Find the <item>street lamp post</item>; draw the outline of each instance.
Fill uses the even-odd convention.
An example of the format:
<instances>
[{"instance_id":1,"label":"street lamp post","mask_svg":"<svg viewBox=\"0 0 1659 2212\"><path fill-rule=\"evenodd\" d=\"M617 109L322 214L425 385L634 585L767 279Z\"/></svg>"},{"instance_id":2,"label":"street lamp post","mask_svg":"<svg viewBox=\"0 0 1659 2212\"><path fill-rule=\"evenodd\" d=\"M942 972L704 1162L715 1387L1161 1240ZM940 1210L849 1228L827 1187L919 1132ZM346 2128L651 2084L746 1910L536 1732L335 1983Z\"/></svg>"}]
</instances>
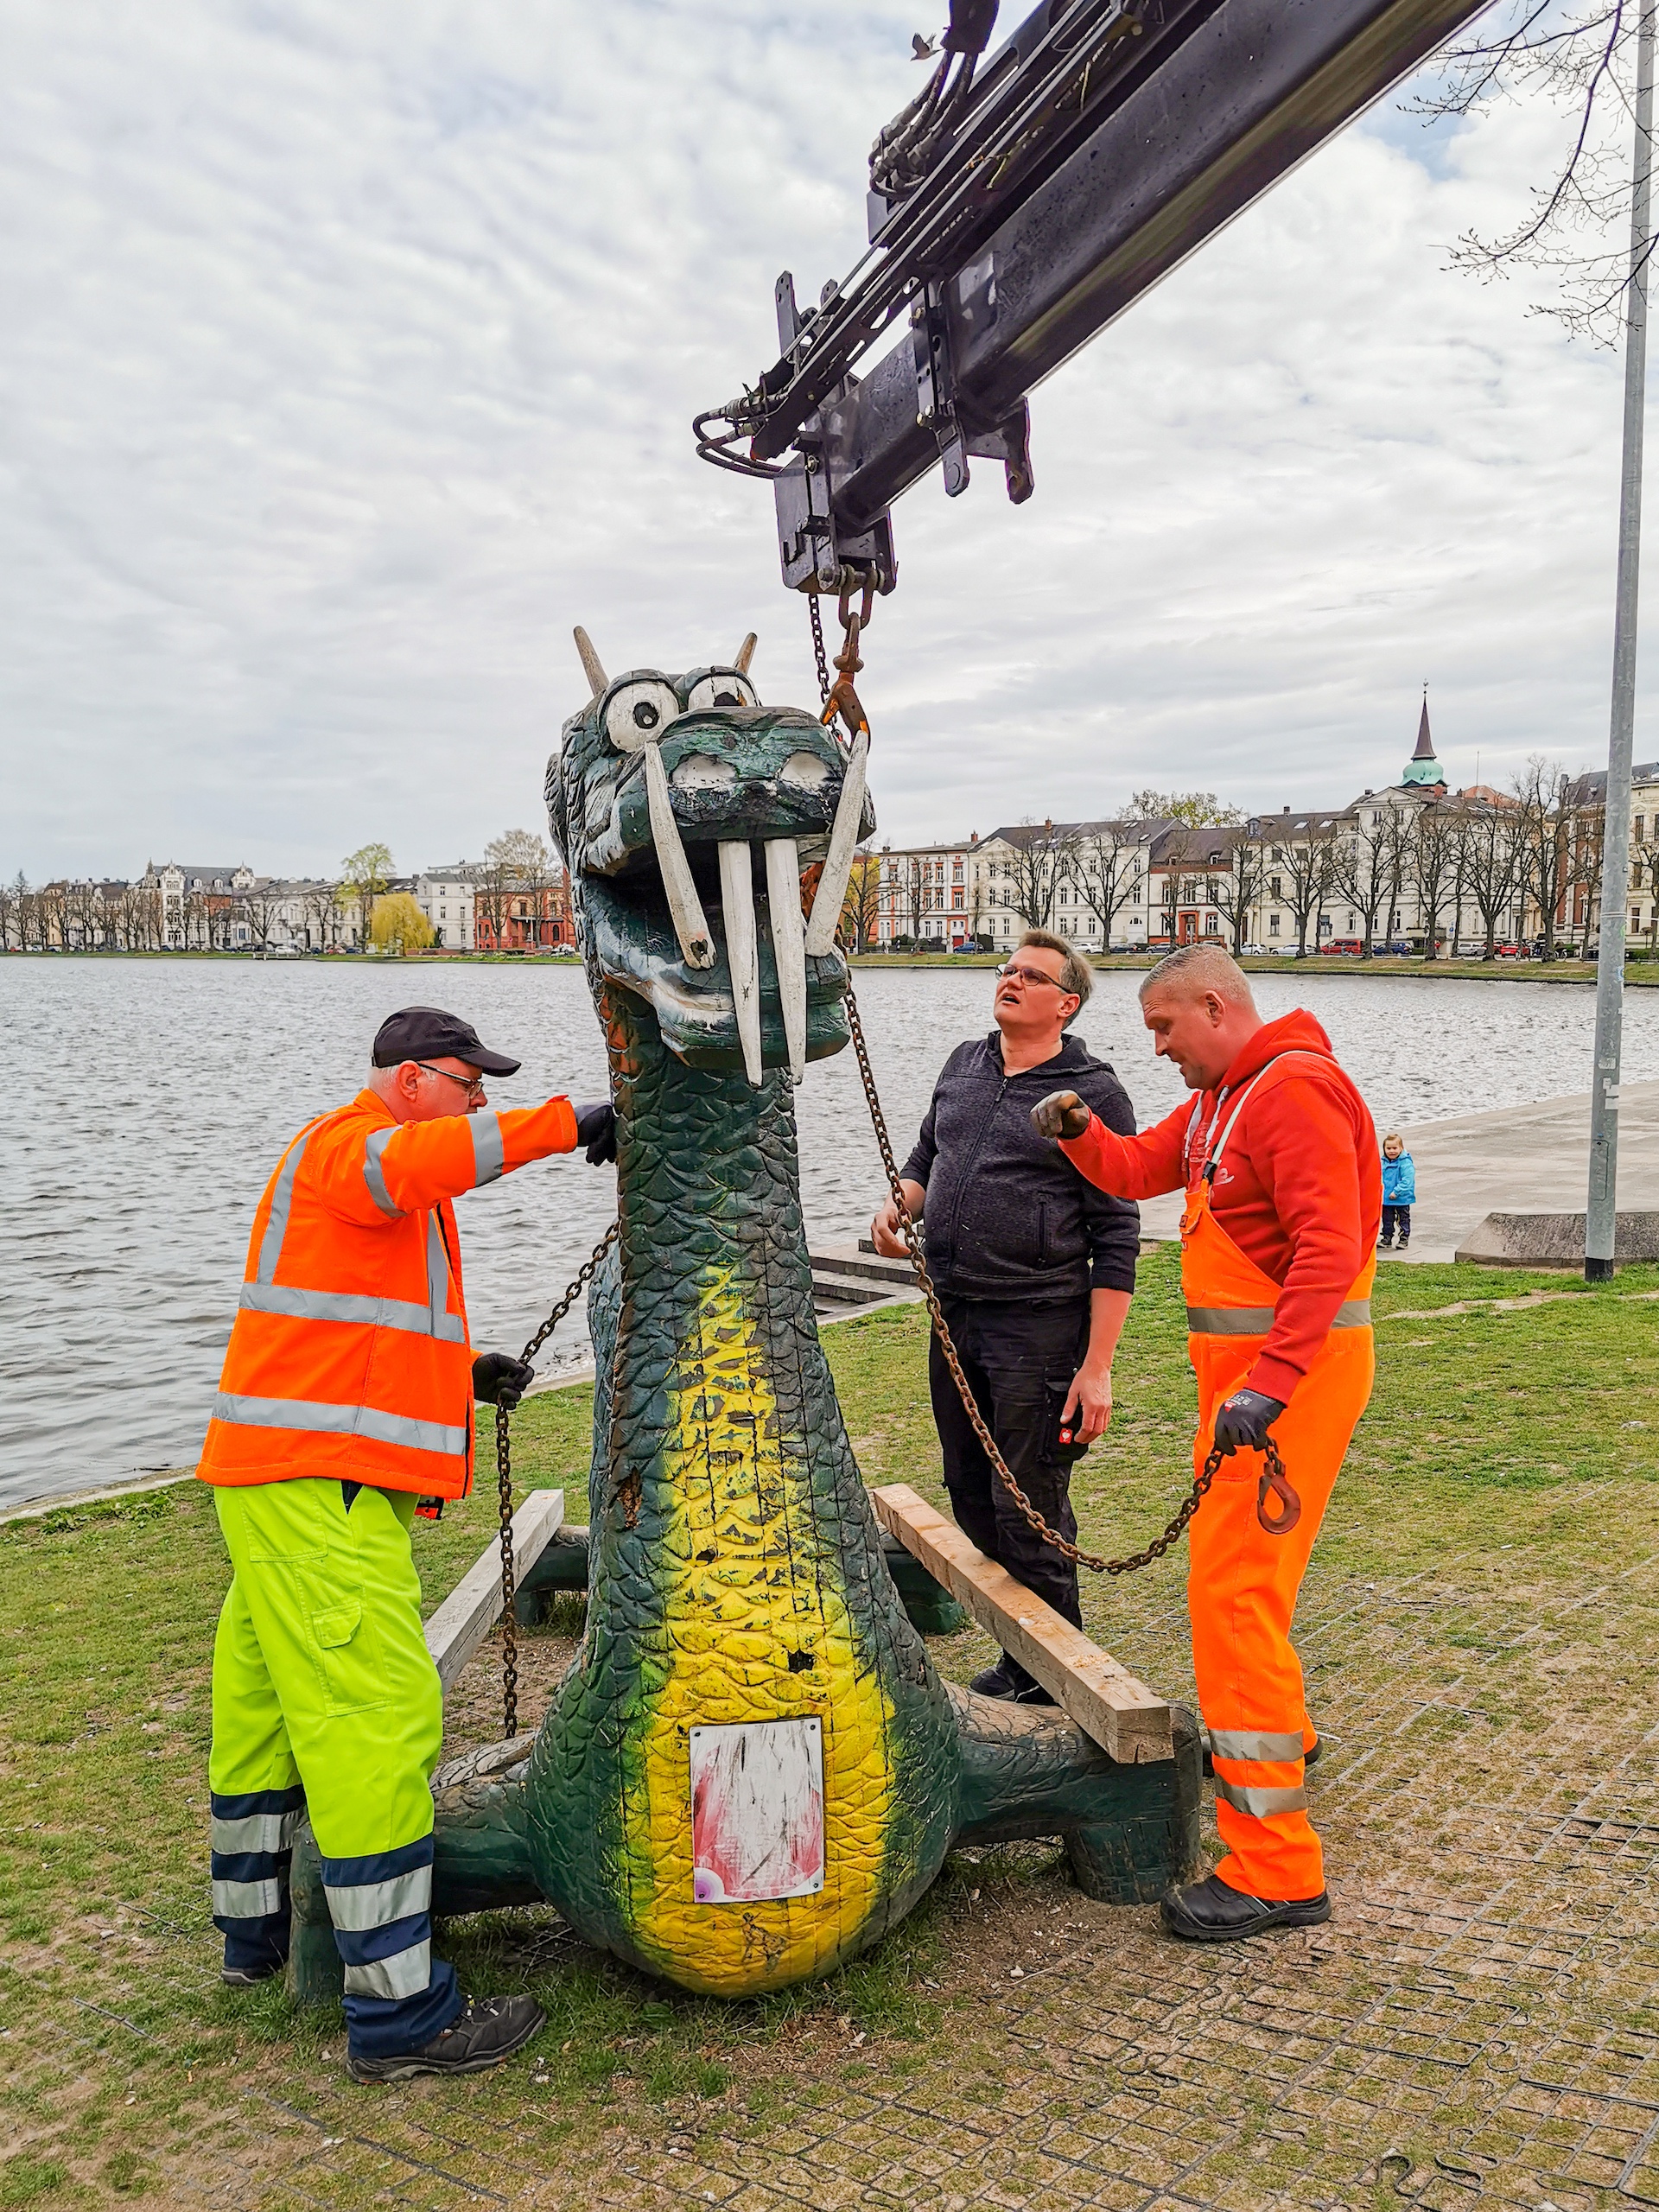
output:
<instances>
[{"instance_id":1,"label":"street lamp post","mask_svg":"<svg viewBox=\"0 0 1659 2212\"><path fill-rule=\"evenodd\" d=\"M1638 23L1633 185L1627 315L1621 496L1610 744L1601 886L1595 1041L1584 1274L1587 1281L1605 1281L1612 1275L1615 1249L1618 1116L1626 911L1630 887L1630 820L1637 633L1650 220L1651 133L1656 17L1659 0L1643 0Z\"/></svg>"}]
</instances>

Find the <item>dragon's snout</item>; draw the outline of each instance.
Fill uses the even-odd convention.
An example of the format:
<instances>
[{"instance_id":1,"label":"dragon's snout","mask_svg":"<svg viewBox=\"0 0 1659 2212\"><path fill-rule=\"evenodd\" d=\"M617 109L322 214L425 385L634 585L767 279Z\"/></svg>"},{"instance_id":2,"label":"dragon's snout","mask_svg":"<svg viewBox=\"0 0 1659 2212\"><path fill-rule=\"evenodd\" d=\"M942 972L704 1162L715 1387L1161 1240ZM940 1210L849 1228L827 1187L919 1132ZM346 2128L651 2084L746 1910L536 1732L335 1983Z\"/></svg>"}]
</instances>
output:
<instances>
[{"instance_id":1,"label":"dragon's snout","mask_svg":"<svg viewBox=\"0 0 1659 2212\"><path fill-rule=\"evenodd\" d=\"M760 1084L765 1062L763 988L775 987L774 1028L781 1025L784 1057L798 1078L809 1055L809 962L830 955L860 838L874 827L867 809L864 735L847 753L821 721L798 709L762 708L747 677L749 639L734 664L673 677L644 670L608 680L583 635L577 641L595 696L566 730L564 798L575 870L595 893L606 882L616 897L641 893L666 919L680 957L684 992L717 995L720 980L730 982L729 1014L749 1080ZM804 912L803 876L818 868L810 914Z\"/></svg>"}]
</instances>

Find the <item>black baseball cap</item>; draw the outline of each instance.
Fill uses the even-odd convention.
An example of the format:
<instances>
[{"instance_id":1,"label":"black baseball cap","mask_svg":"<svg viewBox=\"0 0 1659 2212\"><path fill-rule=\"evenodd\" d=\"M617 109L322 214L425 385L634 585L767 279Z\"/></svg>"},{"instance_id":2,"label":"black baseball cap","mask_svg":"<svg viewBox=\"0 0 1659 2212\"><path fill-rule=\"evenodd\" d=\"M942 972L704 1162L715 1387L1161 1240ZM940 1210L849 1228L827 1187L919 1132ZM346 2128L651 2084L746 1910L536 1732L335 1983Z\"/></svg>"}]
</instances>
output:
<instances>
[{"instance_id":1,"label":"black baseball cap","mask_svg":"<svg viewBox=\"0 0 1659 2212\"><path fill-rule=\"evenodd\" d=\"M395 1066L404 1061L453 1058L480 1068L485 1073L505 1077L517 1072L523 1063L485 1048L472 1026L457 1015L436 1008L416 1007L402 1009L388 1018L375 1035L372 1064L378 1068Z\"/></svg>"}]
</instances>

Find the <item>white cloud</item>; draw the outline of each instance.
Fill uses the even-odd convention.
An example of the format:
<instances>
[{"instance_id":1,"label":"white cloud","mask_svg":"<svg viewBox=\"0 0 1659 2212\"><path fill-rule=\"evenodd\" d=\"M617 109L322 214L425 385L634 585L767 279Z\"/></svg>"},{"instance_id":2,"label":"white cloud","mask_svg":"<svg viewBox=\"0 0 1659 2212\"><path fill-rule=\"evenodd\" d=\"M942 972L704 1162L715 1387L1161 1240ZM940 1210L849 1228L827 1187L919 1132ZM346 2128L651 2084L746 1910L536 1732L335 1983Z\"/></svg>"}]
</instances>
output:
<instances>
[{"instance_id":1,"label":"white cloud","mask_svg":"<svg viewBox=\"0 0 1659 2212\"><path fill-rule=\"evenodd\" d=\"M608 664L690 665L759 627L765 696L810 696L804 610L778 587L767 493L696 463L687 423L770 358L772 276L790 264L808 292L859 251L868 139L917 81L905 56L915 10L886 0L845 7L612 5L175 0L164 10L7 1L9 69L0 96L0 208L11 274L0 386L2 866L130 872L153 854L321 868L372 835L417 865L536 817L545 751L580 690L568 630L583 620ZM1253 804L1344 798L1398 773L1427 676L1443 757L1459 777L1504 775L1535 748L1580 763L1605 754L1618 404L1618 365L1525 318L1523 294L1443 274L1442 242L1514 211L1548 135L1541 119L1516 111L1426 147L1386 115L1324 151L1036 395L1036 500L1011 512L990 464L949 510L935 481L896 510L903 582L871 631L867 677L883 826L901 836L1104 809L1140 782L1212 785Z\"/></svg>"}]
</instances>

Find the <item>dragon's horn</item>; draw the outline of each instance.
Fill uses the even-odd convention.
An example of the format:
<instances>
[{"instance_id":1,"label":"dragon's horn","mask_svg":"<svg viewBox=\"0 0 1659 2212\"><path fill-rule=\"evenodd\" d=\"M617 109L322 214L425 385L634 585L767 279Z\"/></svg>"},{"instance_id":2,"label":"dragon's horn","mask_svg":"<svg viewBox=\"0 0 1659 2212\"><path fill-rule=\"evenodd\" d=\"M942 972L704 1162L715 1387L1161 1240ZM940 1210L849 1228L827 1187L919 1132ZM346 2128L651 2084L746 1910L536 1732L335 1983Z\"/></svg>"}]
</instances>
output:
<instances>
[{"instance_id":1,"label":"dragon's horn","mask_svg":"<svg viewBox=\"0 0 1659 2212\"><path fill-rule=\"evenodd\" d=\"M575 645L586 675L591 685L593 696L596 697L607 689L607 678L587 632L582 626L575 626L573 633Z\"/></svg>"},{"instance_id":2,"label":"dragon's horn","mask_svg":"<svg viewBox=\"0 0 1659 2212\"><path fill-rule=\"evenodd\" d=\"M756 633L750 632L745 637L733 664L736 672L747 676L758 640Z\"/></svg>"}]
</instances>

